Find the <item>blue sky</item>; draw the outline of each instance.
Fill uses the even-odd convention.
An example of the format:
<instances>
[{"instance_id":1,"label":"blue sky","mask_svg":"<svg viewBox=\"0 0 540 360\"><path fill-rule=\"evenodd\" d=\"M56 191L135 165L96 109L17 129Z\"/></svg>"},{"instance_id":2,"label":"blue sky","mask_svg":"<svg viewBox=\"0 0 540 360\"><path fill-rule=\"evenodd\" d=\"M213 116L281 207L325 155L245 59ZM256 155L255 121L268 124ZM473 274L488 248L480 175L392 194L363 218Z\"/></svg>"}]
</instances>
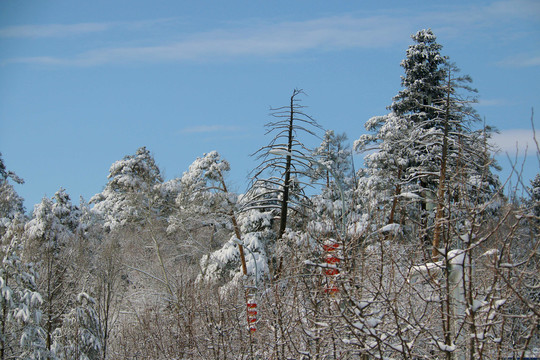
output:
<instances>
[{"instance_id":1,"label":"blue sky","mask_svg":"<svg viewBox=\"0 0 540 360\"><path fill-rule=\"evenodd\" d=\"M537 109L536 128L540 130L540 1L530 0L476 1L255 1L141 1L137 0L113 1L28 1L4 0L0 2L0 149L6 166L27 181L16 188L29 210L45 196L51 196L62 186L77 203L81 194L86 200L103 189L110 165L144 145L152 152L166 179L181 176L195 158L215 149L231 163L230 183L233 190L244 192L248 173L257 164L249 155L271 140L264 135L270 107L285 106L294 87L304 89L303 106L324 128L347 133L351 143L364 133L364 123L372 116L384 114L400 88L400 64L411 41L410 35L423 28L432 28L443 48L442 52L473 78L480 97L477 109L487 122L502 130L495 140L503 150L498 159L503 167L502 180L509 175L508 155L514 159L517 140L521 154L529 146L523 174L528 181L540 168L532 143L531 108ZM318 142L305 139L313 146Z\"/></svg>"}]
</instances>

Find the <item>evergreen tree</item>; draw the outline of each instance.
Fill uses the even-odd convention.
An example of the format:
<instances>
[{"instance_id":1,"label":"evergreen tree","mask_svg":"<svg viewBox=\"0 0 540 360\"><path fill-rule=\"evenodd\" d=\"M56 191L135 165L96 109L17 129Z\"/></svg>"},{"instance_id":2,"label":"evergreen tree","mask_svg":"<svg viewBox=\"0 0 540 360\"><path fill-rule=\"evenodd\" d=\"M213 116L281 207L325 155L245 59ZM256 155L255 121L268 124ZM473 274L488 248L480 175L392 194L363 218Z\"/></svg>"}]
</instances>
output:
<instances>
[{"instance_id":1,"label":"evergreen tree","mask_svg":"<svg viewBox=\"0 0 540 360\"><path fill-rule=\"evenodd\" d=\"M230 237L231 228L241 237L236 220L237 194L230 192L225 180L230 169L229 163L216 151L211 151L196 159L189 168L177 182L179 190L175 202L175 207L169 218L168 233L180 234L181 239L179 243L182 252L188 258L199 261L201 256L215 250L217 246L221 246L225 238ZM208 240L200 241L201 237Z\"/></svg>"},{"instance_id":2,"label":"evergreen tree","mask_svg":"<svg viewBox=\"0 0 540 360\"><path fill-rule=\"evenodd\" d=\"M427 228L427 211L430 193L436 187L428 175L438 171L435 161L439 155L435 150L426 148L426 134L433 130L443 128L437 120L439 114L432 106L445 100L444 82L445 78L444 66L448 60L440 54L442 46L436 42L436 37L430 29L424 29L411 36L415 43L407 48L406 57L400 64L404 70L405 75L401 77L401 84L403 88L394 98L392 104L389 108L399 117L403 117L409 124L409 131L403 134L413 139L409 149L413 152L408 154L408 166L402 168L400 182L404 180L410 183L417 182L418 186L417 191L421 197L421 219L423 231ZM395 214L395 205L391 206Z\"/></svg>"},{"instance_id":3,"label":"evergreen tree","mask_svg":"<svg viewBox=\"0 0 540 360\"><path fill-rule=\"evenodd\" d=\"M45 332L41 325L42 314L41 309L43 301L36 285L36 275L32 263L26 262L21 259L22 245L22 237L24 230L25 218L19 213L13 218L1 240L1 251L2 261L0 265L0 326L1 330L0 343L0 359L45 359L47 354L45 340Z\"/></svg>"},{"instance_id":4,"label":"evergreen tree","mask_svg":"<svg viewBox=\"0 0 540 360\"><path fill-rule=\"evenodd\" d=\"M359 152L369 152L364 158L364 168L359 173L358 193L357 197L363 201L366 212L373 214L378 210L382 210L387 214L386 222L391 223L400 222L396 219L399 201L410 203L419 198L419 187L415 181L407 181L408 170L412 164L414 155L413 146L414 141L412 124L402 117L398 116L394 113L383 116L373 117L366 122L365 129L374 133L362 135L354 144L355 150ZM409 214L413 215L414 211L410 209Z\"/></svg>"},{"instance_id":5,"label":"evergreen tree","mask_svg":"<svg viewBox=\"0 0 540 360\"><path fill-rule=\"evenodd\" d=\"M235 194L229 192L225 182L225 178L230 170L230 165L226 160L222 159L218 152L212 151L203 155L203 157L197 159L190 165L189 170L184 173L179 183L180 191L176 199L177 208L192 215L197 215L198 221L210 225L222 225L230 223L230 216L233 211L237 200Z\"/></svg>"},{"instance_id":6,"label":"evergreen tree","mask_svg":"<svg viewBox=\"0 0 540 360\"><path fill-rule=\"evenodd\" d=\"M50 350L52 345L52 335L55 329L61 325L61 318L71 299L70 295L75 291L77 279L73 279L68 276L69 267L74 264L71 263L74 239L78 228L80 214L78 208L72 204L68 195L62 188L55 195L52 200L44 197L40 204L36 205L31 220L25 225L25 235L26 241L25 256L29 259L38 264L39 279L38 288L44 299L44 326L46 333L46 341L47 349Z\"/></svg>"},{"instance_id":7,"label":"evergreen tree","mask_svg":"<svg viewBox=\"0 0 540 360\"><path fill-rule=\"evenodd\" d=\"M534 179L533 178L530 182L530 187L528 188L530 195L530 200L529 200L532 210L533 215L538 218L540 218L540 174L537 174ZM540 221L540 219L537 219L537 221Z\"/></svg>"},{"instance_id":8,"label":"evergreen tree","mask_svg":"<svg viewBox=\"0 0 540 360\"><path fill-rule=\"evenodd\" d=\"M134 155L129 155L111 165L108 177L109 181L102 192L94 196L89 202L96 204L93 209L103 217L105 227L111 230L129 224L140 226L144 225L149 215L156 216L161 216L160 191L159 185L163 183L160 171L153 157L145 147L140 147Z\"/></svg>"},{"instance_id":9,"label":"evergreen tree","mask_svg":"<svg viewBox=\"0 0 540 360\"><path fill-rule=\"evenodd\" d=\"M314 164L312 166L312 179L322 179L325 185L320 195L311 196L310 200L315 213L310 217L308 228L315 239L321 240L330 237L345 242L347 228L356 227L357 221L355 192L356 188L351 149L346 143L347 139L346 134L335 135L334 130L327 130L320 146L313 151Z\"/></svg>"},{"instance_id":10,"label":"evergreen tree","mask_svg":"<svg viewBox=\"0 0 540 360\"><path fill-rule=\"evenodd\" d=\"M2 154L0 152L0 235L1 237L6 228L17 213L24 213L24 209L23 198L18 195L13 186L9 181L10 180L18 184L23 184L24 180L17 176L14 172L6 170L6 168L2 158Z\"/></svg>"},{"instance_id":11,"label":"evergreen tree","mask_svg":"<svg viewBox=\"0 0 540 360\"><path fill-rule=\"evenodd\" d=\"M310 176L313 181L322 179L327 188L330 188L331 184L338 182L343 186L347 185L350 186L354 176L352 166L352 154L350 148L346 143L347 137L346 133L336 135L333 130L327 130L319 147L315 148L312 153L312 157L319 162L311 167ZM337 180L333 178L332 171L338 178Z\"/></svg>"},{"instance_id":12,"label":"evergreen tree","mask_svg":"<svg viewBox=\"0 0 540 360\"><path fill-rule=\"evenodd\" d=\"M66 314L63 318L62 326L56 329L54 335L54 343L52 347L53 352L58 358L63 359L86 360L101 359L102 351L102 339L101 328L98 314L94 308L96 301L87 294L83 292L77 296L77 300L76 307Z\"/></svg>"},{"instance_id":13,"label":"evergreen tree","mask_svg":"<svg viewBox=\"0 0 540 360\"><path fill-rule=\"evenodd\" d=\"M441 48L431 30L423 30L412 36L415 44L409 47L406 58L401 64L405 71L402 81L404 88L394 99L390 114L372 118L366 124L366 129L374 133L362 136L355 144L355 149L360 151L377 150L365 156L365 176L360 179L359 189L372 198L371 210L382 205L386 224L403 223L405 213L410 220L409 231L417 228L421 238L427 242L429 223L443 213L432 214L433 207L442 207L442 198L446 193L448 179L447 174L452 173L452 182L464 184L460 189L462 195L453 197L477 205L480 198L485 202L489 200L498 183L491 170L494 165L487 141L491 130L487 126L477 131L472 126L480 120L471 105L476 99L468 95L476 91L469 87L470 77L457 75L459 70L440 54Z\"/></svg>"},{"instance_id":14,"label":"evergreen tree","mask_svg":"<svg viewBox=\"0 0 540 360\"><path fill-rule=\"evenodd\" d=\"M443 66L447 60L440 53L442 46L436 42L436 38L431 29L424 29L411 36L415 44L409 46L406 53L406 57L400 64L405 71L405 75L401 77L401 84L404 89L399 92L394 98L392 104L389 108L398 116L406 116L408 120L417 123L432 119L437 116L436 112L431 108L432 104L444 99L445 92L443 86L445 76L445 72ZM427 127L433 126L428 123Z\"/></svg>"},{"instance_id":15,"label":"evergreen tree","mask_svg":"<svg viewBox=\"0 0 540 360\"><path fill-rule=\"evenodd\" d=\"M394 97L392 105L388 107L392 112L386 115L373 117L365 124L366 130L374 132L363 136L355 142L355 150L360 151L372 150L373 143L377 152L367 155L365 159L367 171L365 177L361 177L359 187L362 197L371 198L371 209L380 205L387 205L387 223L395 223L400 201L410 204L420 200L421 206L420 212L413 206L408 206L407 212L423 218L423 228L427 227L425 212L428 206L429 188L434 189L434 184L428 179L429 175L436 173L438 169L436 161L438 154L427 146L426 135L442 127L436 120L439 114L433 105L444 101L445 97L444 83L446 58L440 54L442 46L436 42L436 38L431 29L424 29L411 36L414 42L407 50L406 57L400 64L406 73L401 77L402 90Z\"/></svg>"},{"instance_id":16,"label":"evergreen tree","mask_svg":"<svg viewBox=\"0 0 540 360\"><path fill-rule=\"evenodd\" d=\"M5 180L12 179L15 183L22 184L24 183L24 180L16 175L14 172L10 171L7 170L3 160L2 158L2 154L0 152L0 180L4 181Z\"/></svg>"},{"instance_id":17,"label":"evergreen tree","mask_svg":"<svg viewBox=\"0 0 540 360\"><path fill-rule=\"evenodd\" d=\"M240 209L247 204L253 204L253 200L249 196L255 197L260 206L250 208L238 213L238 231L220 248L209 254L202 257L200 263L202 271L197 280L211 281L230 285L239 284L243 275L247 275L252 279L262 280L268 278L272 261L272 256L276 251L276 233L274 229L274 211L277 204L274 200L278 192L270 193L267 185L259 187L255 184L246 195L242 196L238 205ZM237 238L242 240L243 247L248 248L246 252L234 242ZM242 257L244 257L245 265L245 274L243 268Z\"/></svg>"}]
</instances>

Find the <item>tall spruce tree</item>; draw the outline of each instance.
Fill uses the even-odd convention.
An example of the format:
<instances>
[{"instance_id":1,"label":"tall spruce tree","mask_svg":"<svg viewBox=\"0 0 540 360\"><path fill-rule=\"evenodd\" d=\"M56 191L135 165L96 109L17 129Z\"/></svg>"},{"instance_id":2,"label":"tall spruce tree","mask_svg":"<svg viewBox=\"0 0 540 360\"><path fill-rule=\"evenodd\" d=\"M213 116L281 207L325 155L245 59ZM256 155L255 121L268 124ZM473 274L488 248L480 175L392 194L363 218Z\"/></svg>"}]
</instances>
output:
<instances>
[{"instance_id":1,"label":"tall spruce tree","mask_svg":"<svg viewBox=\"0 0 540 360\"><path fill-rule=\"evenodd\" d=\"M415 43L407 48L406 57L400 64L406 74L401 77L401 84L404 88L394 97L392 105L388 107L398 116L403 116L416 123L434 119L437 115L431 106L434 103L443 100L445 95L444 86L445 72L443 66L447 60L440 52L443 46L436 42L436 38L431 29L424 29L411 36ZM425 126L432 127L428 122Z\"/></svg>"},{"instance_id":2,"label":"tall spruce tree","mask_svg":"<svg viewBox=\"0 0 540 360\"><path fill-rule=\"evenodd\" d=\"M366 124L366 130L373 132L362 136L355 143L355 149L360 151L377 150L365 156L365 176L360 179L360 189L371 198L372 210L384 205L385 223L402 223L405 218L410 218L409 229L416 228L421 239L428 241L430 223L435 216L432 212L436 206L442 207L442 203L434 199L446 195L437 190L445 189L446 174L450 173L463 175L460 181L468 184L470 196L475 192L490 195L497 182L491 171L493 164L487 144L490 131L488 126L476 131L472 125L480 119L470 104L476 100L468 94L475 92L468 85L470 77L457 75L458 71L440 52L441 48L431 30L421 30L411 37L415 43L408 48L406 57L401 64L405 71L402 81L404 89L400 91L389 108L392 113L371 118Z\"/></svg>"},{"instance_id":3,"label":"tall spruce tree","mask_svg":"<svg viewBox=\"0 0 540 360\"><path fill-rule=\"evenodd\" d=\"M373 117L365 125L366 129L374 133L361 136L354 146L357 151L378 150L365 157L366 175L360 179L359 189L371 199L372 209L386 203L388 207L387 223L395 223L399 204L401 200L412 201L421 200L422 210L426 210L427 202L425 190L428 185L427 175L435 173L437 168L433 161L436 155L422 147L425 134L437 127L435 120L438 115L432 104L444 101L444 83L445 75L444 66L446 59L440 52L442 46L436 42L436 37L430 29L424 29L411 36L414 42L407 50L406 57L401 63L405 73L401 78L402 90L393 98L393 102L388 108L392 112L386 115ZM401 194L406 194L405 200Z\"/></svg>"}]
</instances>

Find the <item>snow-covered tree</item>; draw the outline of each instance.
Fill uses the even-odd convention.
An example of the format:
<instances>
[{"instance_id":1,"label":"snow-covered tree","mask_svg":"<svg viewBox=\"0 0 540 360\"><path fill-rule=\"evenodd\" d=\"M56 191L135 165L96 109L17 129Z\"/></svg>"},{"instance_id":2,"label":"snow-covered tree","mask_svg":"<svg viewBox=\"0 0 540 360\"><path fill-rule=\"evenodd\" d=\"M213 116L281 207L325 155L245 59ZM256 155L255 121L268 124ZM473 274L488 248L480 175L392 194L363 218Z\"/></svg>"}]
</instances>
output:
<instances>
[{"instance_id":1,"label":"snow-covered tree","mask_svg":"<svg viewBox=\"0 0 540 360\"><path fill-rule=\"evenodd\" d=\"M35 205L32 217L25 226L25 235L26 240L25 251L25 257L38 264L39 277L38 288L43 297L44 302L44 328L46 332L46 344L49 351L52 345L52 335L55 329L61 325L61 317L70 299L70 293L75 292L74 285L78 279L70 279L67 275L70 268L73 248L72 243L78 228L80 213L77 207L72 204L68 195L62 188L55 195L53 199L43 198L40 204Z\"/></svg>"},{"instance_id":2,"label":"snow-covered tree","mask_svg":"<svg viewBox=\"0 0 540 360\"><path fill-rule=\"evenodd\" d=\"M24 180L17 176L14 172L10 171L7 170L3 160L2 158L2 154L0 152L0 180L5 180L12 179L15 183L22 184L24 183Z\"/></svg>"},{"instance_id":3,"label":"snow-covered tree","mask_svg":"<svg viewBox=\"0 0 540 360\"><path fill-rule=\"evenodd\" d=\"M439 53L443 46L437 43L436 38L431 29L425 29L419 31L411 36L415 43L407 48L406 57L400 64L405 71L405 75L401 77L401 84L403 88L394 98L393 104L388 108L398 116L407 116L409 120L416 123L425 121L437 117L436 113L430 106L435 103L444 99L445 93L442 86L445 78L445 72L442 65L446 62L446 58ZM428 122L427 126L432 127Z\"/></svg>"},{"instance_id":4,"label":"snow-covered tree","mask_svg":"<svg viewBox=\"0 0 540 360\"><path fill-rule=\"evenodd\" d=\"M237 204L237 194L230 192L227 186L226 179L230 169L230 164L216 151L211 151L196 159L189 168L177 182L179 191L175 201L175 206L169 218L168 233L178 235L182 240L178 242L181 252L187 257L198 262L203 254L207 254L223 244L224 240L229 237L231 228L236 234L239 230L236 218Z\"/></svg>"},{"instance_id":5,"label":"snow-covered tree","mask_svg":"<svg viewBox=\"0 0 540 360\"><path fill-rule=\"evenodd\" d=\"M187 212L191 214L196 214L199 220L208 225L222 225L231 222L230 217L234 210L236 202L236 194L229 192L226 184L225 179L230 169L230 164L225 160L221 158L220 154L216 151L211 151L196 159L190 166L188 170L183 175L179 183L180 191L176 199L176 205L183 212ZM174 215L171 219L174 227Z\"/></svg>"},{"instance_id":6,"label":"snow-covered tree","mask_svg":"<svg viewBox=\"0 0 540 360\"><path fill-rule=\"evenodd\" d=\"M196 222L202 222L202 225L210 225L215 233L219 227L233 230L232 236L221 248L203 256L201 263L202 272L198 280L215 281L226 283L232 280L237 283L242 275L248 275L253 279L255 275L255 267L261 270L256 272L259 279L267 274L267 261L264 244L259 243L259 231L264 231L264 223L269 227L272 221L272 213L267 213L268 222L255 220L255 214L262 214L261 211L252 209L242 212L237 212L244 203L238 203L238 196L228 190L225 179L230 167L229 163L221 158L215 150L197 159L184 174L181 180L182 189L176 201L181 213L187 213L198 216ZM256 257L257 266L252 255L244 252L244 246ZM174 219L173 224L179 221L186 221L185 216Z\"/></svg>"},{"instance_id":7,"label":"snow-covered tree","mask_svg":"<svg viewBox=\"0 0 540 360\"><path fill-rule=\"evenodd\" d=\"M126 276L126 268L122 265L123 253L119 241L119 234L107 232L104 228L101 216L90 208L82 199L79 206L81 213L79 230L74 249L74 259L76 259L76 279L86 279L81 281L77 289L88 289L95 301L94 307L97 313L101 330L101 351L103 359L107 359L109 340L114 328L113 324L117 319L121 301L125 293L125 281L122 281L122 276Z\"/></svg>"},{"instance_id":8,"label":"snow-covered tree","mask_svg":"<svg viewBox=\"0 0 540 360\"><path fill-rule=\"evenodd\" d=\"M96 204L92 209L103 216L105 227L111 230L128 224L143 225L149 215L160 216L162 209L160 202L161 193L159 186L163 181L158 167L153 157L145 147L141 147L132 155L125 156L124 159L114 162L110 168L108 177L109 181L102 192L94 196L89 202Z\"/></svg>"},{"instance_id":9,"label":"snow-covered tree","mask_svg":"<svg viewBox=\"0 0 540 360\"><path fill-rule=\"evenodd\" d=\"M276 233L273 228L274 224L274 207L261 207L253 208L238 213L238 231L220 248L208 255L203 256L200 263L202 270L199 280L210 281L228 285L240 284L243 275L248 275L252 279L257 278L257 282L267 279L275 250L275 241ZM269 194L266 185L257 191L253 188L249 195L255 196L260 200L266 197L269 203L275 194ZM241 249L235 241L240 238L244 246L247 250L241 254ZM253 201L245 197L240 200L239 206ZM245 274L243 270L242 257L244 257L245 265Z\"/></svg>"},{"instance_id":10,"label":"snow-covered tree","mask_svg":"<svg viewBox=\"0 0 540 360\"><path fill-rule=\"evenodd\" d=\"M280 240L290 224L289 209L300 214L305 208L307 198L303 190L307 184L302 178L308 176L310 165L309 157L311 152L299 138L300 134L315 135L320 126L315 120L304 112L305 106L301 106L299 97L304 92L296 88L292 94L288 105L273 109L270 115L277 119L266 124L268 134L275 134L270 143L254 153L260 163L253 172L252 183L252 188L248 190L246 199L251 199L244 209L249 209L261 207L275 207L275 212L279 217L279 226L276 238L276 243ZM277 261L274 270L274 276L279 275L282 268L284 259L278 258L271 261ZM269 201L268 195L279 195ZM267 190L261 193L261 189Z\"/></svg>"},{"instance_id":11,"label":"snow-covered tree","mask_svg":"<svg viewBox=\"0 0 540 360\"><path fill-rule=\"evenodd\" d=\"M17 176L14 172L6 170L6 168L2 158L2 154L0 152L0 235L1 237L9 223L15 216L18 213L24 213L24 209L23 198L18 195L13 186L9 181L10 180L18 184L24 183L24 180Z\"/></svg>"},{"instance_id":12,"label":"snow-covered tree","mask_svg":"<svg viewBox=\"0 0 540 360\"><path fill-rule=\"evenodd\" d=\"M56 329L53 335L54 340L52 351L59 359L89 360L98 359L102 359L102 342L103 336L101 332L101 327L98 314L95 309L95 300L87 294L83 292L77 296L76 306L63 317L62 326Z\"/></svg>"},{"instance_id":13,"label":"snow-covered tree","mask_svg":"<svg viewBox=\"0 0 540 360\"><path fill-rule=\"evenodd\" d=\"M530 187L528 188L530 195L530 202L532 209L533 215L537 217L540 217L540 174L537 174L534 179L532 179L530 183Z\"/></svg>"},{"instance_id":14,"label":"snow-covered tree","mask_svg":"<svg viewBox=\"0 0 540 360\"><path fill-rule=\"evenodd\" d=\"M406 58L402 63L406 74L402 79L403 90L395 97L389 114L372 118L366 124L366 129L373 133L361 136L355 143L355 150L360 151L376 150L366 155L364 176L360 178L359 189L371 199L371 209L382 209L386 224L403 223L402 219L409 218L408 231L414 234L418 233L424 241L428 240L429 227L435 216L440 218L442 202L435 200L447 194L448 174L452 174L453 184L462 184L460 197L455 194L450 198L477 204L481 197L484 202L490 201L499 181L491 172L494 165L488 144L491 128L474 129L474 125L480 120L471 105L476 99L469 95L476 91L468 86L471 80L469 76L458 76L459 70L440 54L441 47L430 30L423 30L412 36L416 44L409 47ZM438 206L440 211L435 215L432 210Z\"/></svg>"},{"instance_id":15,"label":"snow-covered tree","mask_svg":"<svg viewBox=\"0 0 540 360\"><path fill-rule=\"evenodd\" d=\"M434 120L438 117L437 111L433 108L433 104L443 101L445 93L443 85L445 77L444 65L447 61L440 53L442 46L436 42L436 38L431 29L424 29L411 36L414 42L407 50L406 58L400 63L406 74L400 79L403 89L394 97L392 105L388 108L393 111L388 115L371 118L366 124L366 130L376 132L375 134L362 136L355 144L356 151L366 151L373 142L378 146L377 152L368 156L366 165L371 170L361 187L367 188L368 192L377 191L391 202L388 218L388 223L393 223L398 203L402 193L414 193L421 198L422 210L426 210L427 202L425 190L428 186L426 175L438 171L434 159L438 154L425 146L424 141L425 134L439 128Z\"/></svg>"},{"instance_id":16,"label":"snow-covered tree","mask_svg":"<svg viewBox=\"0 0 540 360\"><path fill-rule=\"evenodd\" d=\"M327 130L319 147L315 148L312 153L313 160L315 160L311 167L310 174L312 181L323 180L325 187L324 192L333 192L333 198L340 198L340 188L345 191L355 186L354 181L355 180L352 158L352 153L350 147L346 144L347 136L345 133L336 135L333 130Z\"/></svg>"},{"instance_id":17,"label":"snow-covered tree","mask_svg":"<svg viewBox=\"0 0 540 360\"><path fill-rule=\"evenodd\" d=\"M278 240L283 235L287 226L288 214L288 209L300 205L302 186L297 189L297 199L294 199L291 193L291 188L294 183L301 184L297 179L308 174L309 161L305 159L311 152L298 137L301 132L310 135L315 135L315 131L321 128L319 124L302 110L306 107L300 105L299 95L303 94L303 90L295 89L291 95L289 105L273 109L271 115L278 120L266 123L267 134L274 133L273 137L269 144L261 148L255 153L261 162L254 171L253 184L257 183L257 187L268 185L268 193L275 193L275 186L278 185L280 194L279 201L280 205L279 210L280 224L278 232Z\"/></svg>"},{"instance_id":18,"label":"snow-covered tree","mask_svg":"<svg viewBox=\"0 0 540 360\"><path fill-rule=\"evenodd\" d=\"M41 325L43 299L37 290L36 275L32 263L26 262L21 259L22 245L22 237L24 230L25 218L19 213L11 221L5 233L1 239L1 251L2 261L0 265L0 359L43 359L48 358L45 341L45 332Z\"/></svg>"}]
</instances>

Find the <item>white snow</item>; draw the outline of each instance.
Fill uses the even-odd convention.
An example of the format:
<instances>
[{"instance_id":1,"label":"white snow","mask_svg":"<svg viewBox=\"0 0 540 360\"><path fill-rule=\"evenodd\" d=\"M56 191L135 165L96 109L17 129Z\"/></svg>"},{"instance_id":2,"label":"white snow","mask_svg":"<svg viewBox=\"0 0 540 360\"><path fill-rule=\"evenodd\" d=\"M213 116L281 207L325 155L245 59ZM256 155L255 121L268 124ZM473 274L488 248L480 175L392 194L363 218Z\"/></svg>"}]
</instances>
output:
<instances>
[{"instance_id":1,"label":"white snow","mask_svg":"<svg viewBox=\"0 0 540 360\"><path fill-rule=\"evenodd\" d=\"M385 232L396 232L400 230L401 226L398 224L392 223L394 224L388 224L381 228L380 231L384 233Z\"/></svg>"}]
</instances>

